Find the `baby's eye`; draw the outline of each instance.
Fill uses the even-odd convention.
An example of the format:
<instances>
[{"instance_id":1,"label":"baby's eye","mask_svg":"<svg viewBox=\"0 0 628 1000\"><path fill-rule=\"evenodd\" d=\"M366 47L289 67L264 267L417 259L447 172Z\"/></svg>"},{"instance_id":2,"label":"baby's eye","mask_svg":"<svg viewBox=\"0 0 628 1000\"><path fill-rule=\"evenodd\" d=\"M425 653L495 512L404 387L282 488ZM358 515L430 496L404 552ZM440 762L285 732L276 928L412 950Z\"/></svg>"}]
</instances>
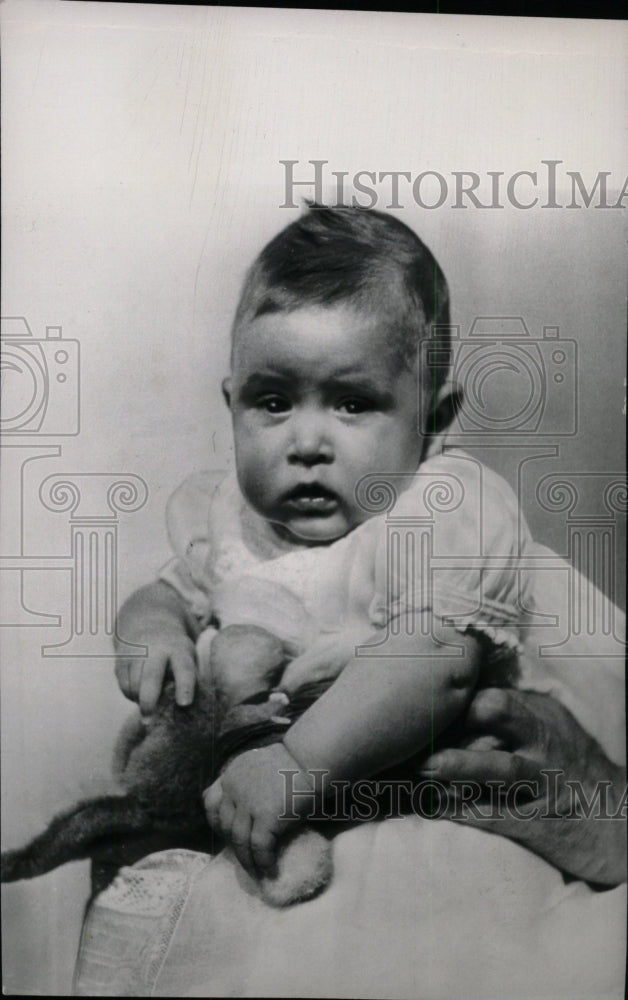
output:
<instances>
[{"instance_id":1,"label":"baby's eye","mask_svg":"<svg viewBox=\"0 0 628 1000\"><path fill-rule=\"evenodd\" d=\"M351 397L345 399L339 403L338 408L350 415L357 415L371 410L374 408L374 404L368 399L360 397Z\"/></svg>"},{"instance_id":2,"label":"baby's eye","mask_svg":"<svg viewBox=\"0 0 628 1000\"><path fill-rule=\"evenodd\" d=\"M260 409L272 414L277 414L287 412L290 408L290 403L287 398L276 395L268 395L261 398L257 404Z\"/></svg>"}]
</instances>

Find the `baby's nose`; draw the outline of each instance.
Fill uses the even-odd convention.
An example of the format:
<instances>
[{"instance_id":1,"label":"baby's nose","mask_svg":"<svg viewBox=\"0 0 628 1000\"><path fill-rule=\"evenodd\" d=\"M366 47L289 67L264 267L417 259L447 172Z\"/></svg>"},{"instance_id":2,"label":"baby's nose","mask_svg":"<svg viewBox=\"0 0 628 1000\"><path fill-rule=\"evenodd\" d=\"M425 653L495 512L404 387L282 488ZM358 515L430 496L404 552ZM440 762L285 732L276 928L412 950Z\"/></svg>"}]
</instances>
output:
<instances>
[{"instance_id":1,"label":"baby's nose","mask_svg":"<svg viewBox=\"0 0 628 1000\"><path fill-rule=\"evenodd\" d=\"M293 419L292 433L288 448L288 461L292 463L301 463L309 465L321 463L330 463L333 459L333 445L324 420L315 416L304 416Z\"/></svg>"}]
</instances>

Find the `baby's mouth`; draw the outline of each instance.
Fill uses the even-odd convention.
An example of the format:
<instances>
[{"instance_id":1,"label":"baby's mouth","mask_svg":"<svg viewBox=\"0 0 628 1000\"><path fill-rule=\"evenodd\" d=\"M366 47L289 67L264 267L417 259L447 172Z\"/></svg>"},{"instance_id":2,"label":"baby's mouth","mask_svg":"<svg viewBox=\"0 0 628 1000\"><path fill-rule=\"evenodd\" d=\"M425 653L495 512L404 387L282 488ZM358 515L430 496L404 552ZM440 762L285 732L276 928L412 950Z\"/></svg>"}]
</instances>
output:
<instances>
[{"instance_id":1,"label":"baby's mouth","mask_svg":"<svg viewBox=\"0 0 628 1000\"><path fill-rule=\"evenodd\" d=\"M336 493L317 483L301 484L285 494L284 501L286 505L302 514L317 516L331 514L337 509L339 501Z\"/></svg>"}]
</instances>

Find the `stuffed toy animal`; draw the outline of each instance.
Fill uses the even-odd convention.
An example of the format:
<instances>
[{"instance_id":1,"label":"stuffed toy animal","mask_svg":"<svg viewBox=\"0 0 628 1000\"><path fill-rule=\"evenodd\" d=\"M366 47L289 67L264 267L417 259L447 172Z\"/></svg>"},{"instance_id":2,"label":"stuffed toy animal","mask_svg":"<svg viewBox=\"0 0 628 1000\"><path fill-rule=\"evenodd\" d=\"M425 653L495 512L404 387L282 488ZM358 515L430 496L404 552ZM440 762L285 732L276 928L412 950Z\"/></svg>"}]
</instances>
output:
<instances>
[{"instance_id":1,"label":"stuffed toy animal","mask_svg":"<svg viewBox=\"0 0 628 1000\"><path fill-rule=\"evenodd\" d=\"M239 752L281 740L291 721L313 700L307 694L301 706L271 693L287 662L286 652L279 638L256 626L231 625L217 632L212 642L209 680L200 679L193 704L184 708L176 705L172 680L166 684L150 726L145 724L137 712L123 727L115 747L113 772L124 793L85 800L53 819L47 829L22 849L6 851L1 857L1 882L8 882L38 876L66 862L86 858L97 860L118 859L136 844L134 860L142 856L141 844L148 838L160 846L190 846L213 853L221 846L207 824L201 793ZM305 826L287 839L278 857L275 874L260 878L260 895L272 906L284 906L313 896L327 885L332 875L331 846L321 834Z\"/></svg>"}]
</instances>

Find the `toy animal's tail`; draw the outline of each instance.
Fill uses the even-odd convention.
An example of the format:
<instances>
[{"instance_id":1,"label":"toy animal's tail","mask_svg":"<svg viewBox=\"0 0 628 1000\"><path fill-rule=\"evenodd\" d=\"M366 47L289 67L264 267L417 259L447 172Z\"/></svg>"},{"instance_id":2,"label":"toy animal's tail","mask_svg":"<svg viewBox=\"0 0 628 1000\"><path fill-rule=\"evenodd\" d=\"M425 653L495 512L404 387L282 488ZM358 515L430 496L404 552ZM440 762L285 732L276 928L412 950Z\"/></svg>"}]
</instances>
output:
<instances>
[{"instance_id":1,"label":"toy animal's tail","mask_svg":"<svg viewBox=\"0 0 628 1000\"><path fill-rule=\"evenodd\" d=\"M8 882L35 877L45 873L68 861L98 856L99 843L104 849L113 839L139 835L155 829L155 818L131 796L105 796L80 803L71 810L56 817L44 831L23 848L2 853L0 861L0 881Z\"/></svg>"}]
</instances>

